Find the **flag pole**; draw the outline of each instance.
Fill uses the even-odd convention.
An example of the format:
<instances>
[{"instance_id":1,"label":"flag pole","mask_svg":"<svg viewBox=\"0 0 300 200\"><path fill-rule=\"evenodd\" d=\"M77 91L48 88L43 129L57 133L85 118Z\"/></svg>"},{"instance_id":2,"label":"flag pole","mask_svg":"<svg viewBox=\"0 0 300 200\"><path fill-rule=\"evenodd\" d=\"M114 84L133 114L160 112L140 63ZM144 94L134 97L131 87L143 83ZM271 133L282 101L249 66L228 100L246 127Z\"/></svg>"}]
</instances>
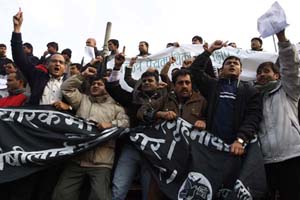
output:
<instances>
[{"instance_id":1,"label":"flag pole","mask_svg":"<svg viewBox=\"0 0 300 200\"><path fill-rule=\"evenodd\" d=\"M275 39L274 34L272 35L274 47L275 49L276 54L277 52L277 47Z\"/></svg>"},{"instance_id":2,"label":"flag pole","mask_svg":"<svg viewBox=\"0 0 300 200\"><path fill-rule=\"evenodd\" d=\"M110 38L112 24L111 22L107 22L105 34L103 49L103 52L104 56L108 55L109 52L108 45L107 43Z\"/></svg>"}]
</instances>

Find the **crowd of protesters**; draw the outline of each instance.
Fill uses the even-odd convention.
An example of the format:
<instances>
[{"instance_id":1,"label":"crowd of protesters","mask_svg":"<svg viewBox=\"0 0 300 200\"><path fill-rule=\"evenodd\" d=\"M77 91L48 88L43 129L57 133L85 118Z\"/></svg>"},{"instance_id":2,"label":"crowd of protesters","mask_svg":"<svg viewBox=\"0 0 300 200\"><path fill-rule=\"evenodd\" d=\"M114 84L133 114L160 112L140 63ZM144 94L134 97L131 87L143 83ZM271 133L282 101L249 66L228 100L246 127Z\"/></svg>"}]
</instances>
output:
<instances>
[{"instance_id":1,"label":"crowd of protesters","mask_svg":"<svg viewBox=\"0 0 300 200\"><path fill-rule=\"evenodd\" d=\"M145 41L139 42L139 54L131 59L129 65L125 67L125 81L133 89L132 93L124 90L120 84L120 72L126 56L118 51L119 41L113 38L108 41L110 55L104 56L97 48L95 39L87 38L86 45L95 49L95 58L85 65L71 62L72 49L65 49L59 53L59 45L55 42L48 42L46 52L39 58L33 55L33 46L29 43L23 43L21 32L23 14L20 10L13 18L14 27L11 40L13 60L6 57L6 44L0 44L0 107L31 105L52 105L58 110L68 112L96 123L100 130L113 127L135 127L139 125L149 124L164 120L173 120L180 117L193 124L195 129L207 130L229 144L232 155L242 158L246 153L248 143L258 135L262 154L264 158L267 181L269 190L262 199L278 199L285 200L300 199L300 133L298 114L298 105L300 93L299 60L297 52L285 35L285 29L277 33L279 56L276 62L265 62L257 66L255 81L248 82L240 80L242 65L240 58L233 56L227 57L219 70L215 71L209 55L228 44L218 39L209 46L199 35L192 38L192 43L204 46L204 52L194 58L185 60L182 67L173 69L170 76L168 75L170 67L176 60L173 56L160 72L150 66L137 81L132 76L132 70L138 57L149 57L149 44ZM56 166L2 186L1 193L7 199L42 199L67 200L86 199L121 200L125 199L134 181L138 181L141 186L141 199L169 199L159 189L146 166L143 156L130 144L129 137L117 140L111 140L100 146L71 159L62 166ZM262 51L262 38L251 38L251 50ZM107 63L114 59L114 69L107 69ZM180 45L177 43L168 43L167 47ZM233 42L227 45L237 48Z\"/></svg>"}]
</instances>

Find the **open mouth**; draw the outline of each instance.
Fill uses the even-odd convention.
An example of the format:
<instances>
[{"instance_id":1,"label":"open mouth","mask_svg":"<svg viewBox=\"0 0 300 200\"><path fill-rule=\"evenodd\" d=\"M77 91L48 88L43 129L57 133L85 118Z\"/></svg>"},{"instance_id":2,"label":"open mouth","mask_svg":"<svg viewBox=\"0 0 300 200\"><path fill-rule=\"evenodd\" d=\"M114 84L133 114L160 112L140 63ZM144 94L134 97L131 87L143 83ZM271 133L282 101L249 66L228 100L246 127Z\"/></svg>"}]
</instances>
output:
<instances>
[{"instance_id":1,"label":"open mouth","mask_svg":"<svg viewBox=\"0 0 300 200\"><path fill-rule=\"evenodd\" d=\"M260 77L259 82L266 82L268 80L265 78L261 78Z\"/></svg>"},{"instance_id":2,"label":"open mouth","mask_svg":"<svg viewBox=\"0 0 300 200\"><path fill-rule=\"evenodd\" d=\"M59 67L55 67L54 70L55 72L59 72L60 68Z\"/></svg>"}]
</instances>

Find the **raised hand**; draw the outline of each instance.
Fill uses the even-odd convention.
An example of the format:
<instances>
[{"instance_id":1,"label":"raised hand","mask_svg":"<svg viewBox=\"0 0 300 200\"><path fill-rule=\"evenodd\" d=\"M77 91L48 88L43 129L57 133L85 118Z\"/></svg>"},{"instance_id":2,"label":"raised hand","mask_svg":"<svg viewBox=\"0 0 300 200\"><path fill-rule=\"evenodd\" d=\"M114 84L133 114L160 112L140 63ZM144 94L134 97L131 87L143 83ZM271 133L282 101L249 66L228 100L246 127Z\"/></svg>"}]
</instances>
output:
<instances>
[{"instance_id":1,"label":"raised hand","mask_svg":"<svg viewBox=\"0 0 300 200\"><path fill-rule=\"evenodd\" d=\"M114 70L120 70L120 69L123 64L125 60L125 58L124 54L120 53L121 54L117 54L115 57L115 63Z\"/></svg>"},{"instance_id":2,"label":"raised hand","mask_svg":"<svg viewBox=\"0 0 300 200\"><path fill-rule=\"evenodd\" d=\"M20 33L23 20L23 13L20 9L19 11L15 16L14 14L13 18L14 32L19 33Z\"/></svg>"},{"instance_id":3,"label":"raised hand","mask_svg":"<svg viewBox=\"0 0 300 200\"><path fill-rule=\"evenodd\" d=\"M226 45L226 43L225 43L221 40L216 40L215 42L211 44L209 48L206 50L209 51L211 53L212 53L216 50L220 49Z\"/></svg>"},{"instance_id":4,"label":"raised hand","mask_svg":"<svg viewBox=\"0 0 300 200\"><path fill-rule=\"evenodd\" d=\"M131 58L129 65L131 67L136 63L137 57L132 57L134 58Z\"/></svg>"},{"instance_id":5,"label":"raised hand","mask_svg":"<svg viewBox=\"0 0 300 200\"><path fill-rule=\"evenodd\" d=\"M277 36L279 42L284 42L289 40L287 39L285 33L285 29L281 30L280 32L276 33L276 37Z\"/></svg>"},{"instance_id":6,"label":"raised hand","mask_svg":"<svg viewBox=\"0 0 300 200\"><path fill-rule=\"evenodd\" d=\"M170 65L171 64L174 64L176 62L176 58L172 56L171 56L169 60Z\"/></svg>"},{"instance_id":7,"label":"raised hand","mask_svg":"<svg viewBox=\"0 0 300 200\"><path fill-rule=\"evenodd\" d=\"M82 76L86 78L89 77L96 76L97 72L97 69L93 67L89 67L84 71L82 72Z\"/></svg>"}]
</instances>

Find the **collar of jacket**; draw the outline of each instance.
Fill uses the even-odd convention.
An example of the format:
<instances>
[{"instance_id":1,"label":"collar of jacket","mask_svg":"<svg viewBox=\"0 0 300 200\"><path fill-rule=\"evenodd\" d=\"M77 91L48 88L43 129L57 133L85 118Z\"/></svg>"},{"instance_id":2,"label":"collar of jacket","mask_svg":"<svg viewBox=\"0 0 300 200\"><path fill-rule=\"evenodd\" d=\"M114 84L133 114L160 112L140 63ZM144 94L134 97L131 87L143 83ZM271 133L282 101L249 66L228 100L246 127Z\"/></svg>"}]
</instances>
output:
<instances>
[{"instance_id":1,"label":"collar of jacket","mask_svg":"<svg viewBox=\"0 0 300 200\"><path fill-rule=\"evenodd\" d=\"M20 88L22 89L16 89L12 91L9 92L9 96L12 96L20 94L25 92L25 88Z\"/></svg>"},{"instance_id":2,"label":"collar of jacket","mask_svg":"<svg viewBox=\"0 0 300 200\"><path fill-rule=\"evenodd\" d=\"M193 103L191 102L199 101L201 98L200 92L194 91L192 91L192 95L190 97L184 104ZM174 91L171 91L169 97L173 102L174 100L177 104L181 103L178 101L178 99Z\"/></svg>"},{"instance_id":3,"label":"collar of jacket","mask_svg":"<svg viewBox=\"0 0 300 200\"><path fill-rule=\"evenodd\" d=\"M151 93L150 95L143 91L138 92L138 96L142 98L151 99L158 99L161 95L158 89L154 90L156 91L153 91L152 95Z\"/></svg>"},{"instance_id":4,"label":"collar of jacket","mask_svg":"<svg viewBox=\"0 0 300 200\"><path fill-rule=\"evenodd\" d=\"M104 94L106 95L96 96L89 96L89 99L92 101L90 102L102 103L112 100L108 94Z\"/></svg>"},{"instance_id":5,"label":"collar of jacket","mask_svg":"<svg viewBox=\"0 0 300 200\"><path fill-rule=\"evenodd\" d=\"M224 84L232 84L232 83L237 85L238 88L240 81L239 77L238 79L236 78L220 78L219 81L219 83Z\"/></svg>"},{"instance_id":6,"label":"collar of jacket","mask_svg":"<svg viewBox=\"0 0 300 200\"><path fill-rule=\"evenodd\" d=\"M268 93L270 94L268 95L271 95L276 92L280 89L282 85L280 79L277 83L276 87Z\"/></svg>"},{"instance_id":7,"label":"collar of jacket","mask_svg":"<svg viewBox=\"0 0 300 200\"><path fill-rule=\"evenodd\" d=\"M62 76L58 77L54 77L53 75L49 74L49 81L51 79L55 79L59 81L64 80L65 80L64 75L64 73Z\"/></svg>"}]
</instances>

